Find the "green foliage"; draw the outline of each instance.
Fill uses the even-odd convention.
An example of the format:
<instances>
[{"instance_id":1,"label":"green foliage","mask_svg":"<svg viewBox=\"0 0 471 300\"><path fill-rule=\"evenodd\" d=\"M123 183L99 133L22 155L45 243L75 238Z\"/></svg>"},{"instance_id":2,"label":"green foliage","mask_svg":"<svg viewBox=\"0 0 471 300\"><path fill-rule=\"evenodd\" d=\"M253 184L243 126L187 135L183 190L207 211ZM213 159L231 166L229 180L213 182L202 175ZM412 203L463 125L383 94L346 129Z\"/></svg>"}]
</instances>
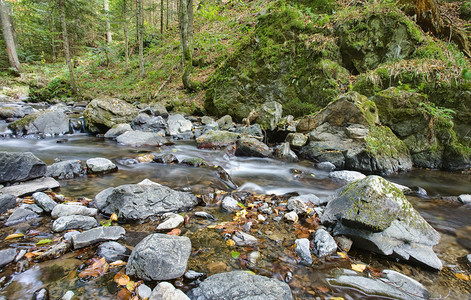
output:
<instances>
[{"instance_id":1,"label":"green foliage","mask_svg":"<svg viewBox=\"0 0 471 300\"><path fill-rule=\"evenodd\" d=\"M453 119L453 115L457 113L453 110L448 108L440 107L437 106L433 103L428 103L423 102L419 103L419 107L422 107L425 111L428 114L435 118L439 118L448 120L452 120Z\"/></svg>"},{"instance_id":2,"label":"green foliage","mask_svg":"<svg viewBox=\"0 0 471 300\"><path fill-rule=\"evenodd\" d=\"M46 87L37 89L33 86L30 86L30 91L31 89L30 96L32 101L37 102L47 101L51 101L56 98L64 98L72 96L72 91L70 85L68 81L60 77L56 77L50 81Z\"/></svg>"}]
</instances>

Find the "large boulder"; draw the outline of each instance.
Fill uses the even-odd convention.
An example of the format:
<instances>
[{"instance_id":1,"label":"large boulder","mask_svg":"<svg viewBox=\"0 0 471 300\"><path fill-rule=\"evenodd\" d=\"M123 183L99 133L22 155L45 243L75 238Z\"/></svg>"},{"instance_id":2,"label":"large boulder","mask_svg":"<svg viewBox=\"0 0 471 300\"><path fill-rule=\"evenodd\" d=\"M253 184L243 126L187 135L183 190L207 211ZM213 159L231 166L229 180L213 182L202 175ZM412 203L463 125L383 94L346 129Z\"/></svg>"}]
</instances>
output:
<instances>
[{"instance_id":1,"label":"large boulder","mask_svg":"<svg viewBox=\"0 0 471 300\"><path fill-rule=\"evenodd\" d=\"M38 158L33 154L29 152L0 152L0 184L19 182L44 176L46 172L47 167L45 163Z\"/></svg>"},{"instance_id":2,"label":"large boulder","mask_svg":"<svg viewBox=\"0 0 471 300\"><path fill-rule=\"evenodd\" d=\"M177 114L173 115L170 115L167 120L167 126L168 124L167 131L168 135L173 136L183 133L191 132L193 128L193 124L189 120L185 119L183 115Z\"/></svg>"},{"instance_id":3,"label":"large boulder","mask_svg":"<svg viewBox=\"0 0 471 300\"><path fill-rule=\"evenodd\" d=\"M410 170L413 165L406 145L387 127L376 125L379 121L375 104L356 92L350 92L343 95L312 117L307 117L297 124L301 131L309 131L309 143L300 149L300 157L310 160L322 162L327 161L333 163L336 167L355 170L362 172L386 174Z\"/></svg>"},{"instance_id":4,"label":"large boulder","mask_svg":"<svg viewBox=\"0 0 471 300\"><path fill-rule=\"evenodd\" d=\"M106 97L102 97L93 100L89 103L83 113L86 125L89 131L93 133L104 133L116 124L125 123L129 123L139 114L139 110L132 105L124 101L117 99Z\"/></svg>"},{"instance_id":5,"label":"large boulder","mask_svg":"<svg viewBox=\"0 0 471 300\"><path fill-rule=\"evenodd\" d=\"M149 217L159 215L168 212L175 212L189 209L197 205L198 202L196 197L189 193L176 191L168 187L163 186L159 184L147 181L146 183L121 185L115 188L108 188L99 193L95 198L95 204L99 210L106 214L111 214L116 213L119 219L130 220L144 220Z\"/></svg>"},{"instance_id":6,"label":"large boulder","mask_svg":"<svg viewBox=\"0 0 471 300\"><path fill-rule=\"evenodd\" d=\"M351 238L354 242L354 246L396 258L418 263L438 270L442 269L442 264L431 247L439 243L440 234L426 222L407 200L402 192L390 182L378 176L369 176L364 179L353 182L337 191L333 198L328 204L321 218L322 223L327 226L333 227L333 235L344 235Z\"/></svg>"},{"instance_id":7,"label":"large boulder","mask_svg":"<svg viewBox=\"0 0 471 300\"><path fill-rule=\"evenodd\" d=\"M165 144L169 144L168 139L155 132L133 131L127 131L116 138L118 143L135 147L138 147L146 145L149 146L161 146Z\"/></svg>"},{"instance_id":8,"label":"large boulder","mask_svg":"<svg viewBox=\"0 0 471 300\"><path fill-rule=\"evenodd\" d=\"M465 169L471 167L471 151L461 144L457 137L452 112L442 107L438 107L432 103L428 101L427 97L422 94L406 91L393 87L376 94L372 99L376 104L379 111L379 116L382 123L390 128L407 146L411 154L414 165L424 168L437 168L457 170Z\"/></svg>"},{"instance_id":9,"label":"large boulder","mask_svg":"<svg viewBox=\"0 0 471 300\"><path fill-rule=\"evenodd\" d=\"M8 126L14 134L19 135L44 134L47 135L58 135L67 133L70 131L69 122L69 117L65 114L64 109L60 108L52 108L47 110L30 114L21 119L9 124Z\"/></svg>"},{"instance_id":10,"label":"large boulder","mask_svg":"<svg viewBox=\"0 0 471 300\"><path fill-rule=\"evenodd\" d=\"M288 300L293 298L290 288L287 283L274 279L258 275L252 275L242 271L234 271L232 272L216 274L209 277L196 288L192 289L187 294L191 299L198 300L223 299L256 299L277 300L279 299Z\"/></svg>"},{"instance_id":11,"label":"large boulder","mask_svg":"<svg viewBox=\"0 0 471 300\"><path fill-rule=\"evenodd\" d=\"M135 276L140 279L148 281L153 280L168 280L177 278L181 276L185 273L189 256L191 252L191 240L187 237L175 236L163 234L151 234L138 243L133 250L129 258L126 268L126 274Z\"/></svg>"}]
</instances>

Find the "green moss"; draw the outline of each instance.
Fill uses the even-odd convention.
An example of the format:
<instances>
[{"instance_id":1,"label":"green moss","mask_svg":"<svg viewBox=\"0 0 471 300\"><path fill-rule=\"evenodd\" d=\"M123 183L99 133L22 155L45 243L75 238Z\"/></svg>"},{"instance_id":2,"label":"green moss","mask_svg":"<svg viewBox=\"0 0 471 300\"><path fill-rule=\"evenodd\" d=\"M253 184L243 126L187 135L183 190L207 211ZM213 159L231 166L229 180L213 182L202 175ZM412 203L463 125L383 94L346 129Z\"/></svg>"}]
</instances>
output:
<instances>
[{"instance_id":1,"label":"green moss","mask_svg":"<svg viewBox=\"0 0 471 300\"><path fill-rule=\"evenodd\" d=\"M394 157L401 157L405 154L407 155L409 151L405 143L401 140L393 133L389 127L381 126L376 126L371 128L369 134L366 138L367 146L367 151L371 154L375 156Z\"/></svg>"},{"instance_id":2,"label":"green moss","mask_svg":"<svg viewBox=\"0 0 471 300\"><path fill-rule=\"evenodd\" d=\"M35 121L38 116L38 113L34 113L26 116L21 119L8 124L8 128L14 132L16 134L23 134L25 130L25 126L26 127L33 122Z\"/></svg>"}]
</instances>

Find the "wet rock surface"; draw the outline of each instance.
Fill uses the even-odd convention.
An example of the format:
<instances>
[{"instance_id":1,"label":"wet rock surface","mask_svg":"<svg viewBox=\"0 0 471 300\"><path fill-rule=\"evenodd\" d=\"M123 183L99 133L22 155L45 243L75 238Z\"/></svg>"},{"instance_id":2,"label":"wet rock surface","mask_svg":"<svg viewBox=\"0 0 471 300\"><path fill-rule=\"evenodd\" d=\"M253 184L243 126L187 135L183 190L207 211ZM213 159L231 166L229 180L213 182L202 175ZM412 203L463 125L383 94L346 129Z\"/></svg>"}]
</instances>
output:
<instances>
[{"instance_id":1,"label":"wet rock surface","mask_svg":"<svg viewBox=\"0 0 471 300\"><path fill-rule=\"evenodd\" d=\"M47 176L59 179L71 179L75 177L84 175L84 170L79 160L69 160L55 163L47 167L46 176Z\"/></svg>"},{"instance_id":2,"label":"wet rock surface","mask_svg":"<svg viewBox=\"0 0 471 300\"><path fill-rule=\"evenodd\" d=\"M39 159L33 154L29 152L0 152L0 184L18 182L24 181L44 176L46 172L47 167L45 163Z\"/></svg>"},{"instance_id":3,"label":"wet rock surface","mask_svg":"<svg viewBox=\"0 0 471 300\"><path fill-rule=\"evenodd\" d=\"M99 242L108 241L114 241L118 240L123 237L125 233L125 229L119 226L111 226L109 227L101 227L90 229L81 233L77 234L72 237L72 242L74 249L79 249Z\"/></svg>"}]
</instances>

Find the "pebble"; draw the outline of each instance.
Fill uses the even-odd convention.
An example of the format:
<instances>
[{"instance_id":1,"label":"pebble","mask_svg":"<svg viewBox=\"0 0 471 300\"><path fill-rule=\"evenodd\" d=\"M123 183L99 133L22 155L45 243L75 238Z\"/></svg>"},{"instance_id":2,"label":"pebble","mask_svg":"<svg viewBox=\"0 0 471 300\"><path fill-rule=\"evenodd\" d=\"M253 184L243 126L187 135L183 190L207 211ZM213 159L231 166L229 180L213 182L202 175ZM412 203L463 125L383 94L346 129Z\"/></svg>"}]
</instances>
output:
<instances>
[{"instance_id":1,"label":"pebble","mask_svg":"<svg viewBox=\"0 0 471 300\"><path fill-rule=\"evenodd\" d=\"M322 229L318 229L315 233L314 242L314 254L319 257L322 258L330 255L336 251L337 249L337 245L334 239L326 230L321 228Z\"/></svg>"},{"instance_id":2,"label":"pebble","mask_svg":"<svg viewBox=\"0 0 471 300\"><path fill-rule=\"evenodd\" d=\"M249 253L248 257L249 261L249 265L252 267L255 266L258 260L261 256L260 252L256 251L253 251Z\"/></svg>"},{"instance_id":3,"label":"pebble","mask_svg":"<svg viewBox=\"0 0 471 300\"><path fill-rule=\"evenodd\" d=\"M74 293L74 292L69 290L69 291L66 292L61 299L62 300L71 300L75 294Z\"/></svg>"},{"instance_id":4,"label":"pebble","mask_svg":"<svg viewBox=\"0 0 471 300\"><path fill-rule=\"evenodd\" d=\"M221 204L223 209L229 212L233 212L241 210L241 208L238 204L238 201L231 197L225 197L222 201L222 203Z\"/></svg>"},{"instance_id":5,"label":"pebble","mask_svg":"<svg viewBox=\"0 0 471 300\"><path fill-rule=\"evenodd\" d=\"M15 260L13 261L17 262L22 259L27 252L25 249L21 249L15 258Z\"/></svg>"},{"instance_id":6,"label":"pebble","mask_svg":"<svg viewBox=\"0 0 471 300\"><path fill-rule=\"evenodd\" d=\"M188 270L184 275L185 278L191 280L195 280L207 274L203 273L202 273L191 270Z\"/></svg>"},{"instance_id":7,"label":"pebble","mask_svg":"<svg viewBox=\"0 0 471 300\"><path fill-rule=\"evenodd\" d=\"M195 215L196 217L203 218L213 221L216 221L219 220L210 214L206 212L196 212Z\"/></svg>"},{"instance_id":8,"label":"pebble","mask_svg":"<svg viewBox=\"0 0 471 300\"><path fill-rule=\"evenodd\" d=\"M139 297L143 299L148 298L150 297L152 293L152 289L146 285L144 284L140 284L137 288L137 293Z\"/></svg>"},{"instance_id":9,"label":"pebble","mask_svg":"<svg viewBox=\"0 0 471 300\"><path fill-rule=\"evenodd\" d=\"M297 222L299 218L298 217L297 213L295 211L291 211L291 212L285 214L284 217L286 220L291 221L295 223Z\"/></svg>"},{"instance_id":10,"label":"pebble","mask_svg":"<svg viewBox=\"0 0 471 300\"><path fill-rule=\"evenodd\" d=\"M319 170L330 171L328 172L335 170L336 166L333 163L329 162L321 162L316 165L316 166Z\"/></svg>"},{"instance_id":11,"label":"pebble","mask_svg":"<svg viewBox=\"0 0 471 300\"><path fill-rule=\"evenodd\" d=\"M238 231L233 234L232 238L237 246L253 246L257 244L258 244L258 239L253 236L248 234L241 231Z\"/></svg>"},{"instance_id":12,"label":"pebble","mask_svg":"<svg viewBox=\"0 0 471 300\"><path fill-rule=\"evenodd\" d=\"M311 265L313 262L310 249L310 241L306 238L296 239L295 242L296 246L295 251L301 260L300 259L300 264Z\"/></svg>"},{"instance_id":13,"label":"pebble","mask_svg":"<svg viewBox=\"0 0 471 300\"><path fill-rule=\"evenodd\" d=\"M266 221L266 217L264 215L260 214L258 214L258 218L257 216L258 221L262 222Z\"/></svg>"},{"instance_id":14,"label":"pebble","mask_svg":"<svg viewBox=\"0 0 471 300\"><path fill-rule=\"evenodd\" d=\"M172 213L167 213L163 215L163 217L164 221L158 225L156 229L159 230L168 230L176 228L181 225L184 221L184 217L178 214Z\"/></svg>"},{"instance_id":15,"label":"pebble","mask_svg":"<svg viewBox=\"0 0 471 300\"><path fill-rule=\"evenodd\" d=\"M171 283L165 282L160 282L154 289L149 299L150 300L189 300L190 298L184 294L181 290L176 289Z\"/></svg>"},{"instance_id":16,"label":"pebble","mask_svg":"<svg viewBox=\"0 0 471 300\"><path fill-rule=\"evenodd\" d=\"M461 194L463 195L459 195L458 198L462 203L466 205L467 204L471 204L471 194Z\"/></svg>"}]
</instances>

